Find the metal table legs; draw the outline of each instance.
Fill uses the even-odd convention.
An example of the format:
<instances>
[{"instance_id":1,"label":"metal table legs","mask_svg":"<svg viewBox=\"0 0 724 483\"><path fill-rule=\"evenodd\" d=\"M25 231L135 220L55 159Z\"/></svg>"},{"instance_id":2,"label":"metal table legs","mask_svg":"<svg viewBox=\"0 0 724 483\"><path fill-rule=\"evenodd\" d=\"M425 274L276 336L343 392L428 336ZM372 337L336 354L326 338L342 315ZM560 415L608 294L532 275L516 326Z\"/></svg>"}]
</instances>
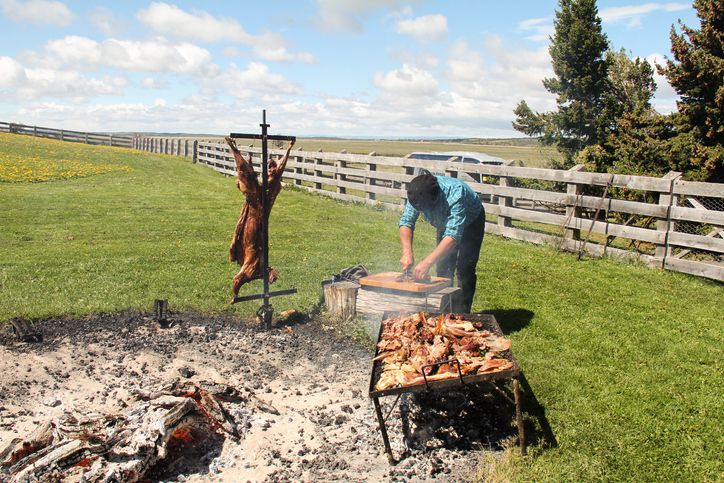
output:
<instances>
[{"instance_id":1,"label":"metal table legs","mask_svg":"<svg viewBox=\"0 0 724 483\"><path fill-rule=\"evenodd\" d=\"M515 414L519 440L520 451L522 456L526 456L527 452L526 448L525 433L522 413L519 377L512 377L513 383L514 402L515 410ZM392 453L386 426L386 419L383 415L379 399L379 397L372 397L373 402L388 460L391 466L397 464ZM388 418L399 399L399 394L389 411ZM509 402L509 397L502 393ZM502 392L497 386L493 386L497 389Z\"/></svg>"},{"instance_id":2,"label":"metal table legs","mask_svg":"<svg viewBox=\"0 0 724 483\"><path fill-rule=\"evenodd\" d=\"M388 459L389 465L395 465L395 461L394 459L389 441L385 420L382 413L381 408L378 397L372 397L379 425Z\"/></svg>"}]
</instances>

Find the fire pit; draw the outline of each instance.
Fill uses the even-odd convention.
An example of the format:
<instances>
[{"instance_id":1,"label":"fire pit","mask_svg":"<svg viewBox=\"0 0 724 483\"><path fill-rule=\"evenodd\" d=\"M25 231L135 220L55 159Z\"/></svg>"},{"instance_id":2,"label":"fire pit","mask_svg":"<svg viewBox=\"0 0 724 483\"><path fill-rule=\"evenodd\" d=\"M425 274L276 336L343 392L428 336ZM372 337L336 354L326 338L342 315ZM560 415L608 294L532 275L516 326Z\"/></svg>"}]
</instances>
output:
<instances>
[{"instance_id":1,"label":"fire pit","mask_svg":"<svg viewBox=\"0 0 724 483\"><path fill-rule=\"evenodd\" d=\"M380 346L386 326L384 321L399 314L385 312L377 340L377 347L370 380L369 395L373 402L389 464L395 464L387 432L386 422L397 404L401 394L428 391L442 391L455 389L467 385L487 383L515 407L516 420L518 431L521 454L526 455L525 438L522 417L519 386L520 368L510 349L503 350L496 354L497 359L502 359L498 369L477 373L463 370L460 359L454 356L422 366L422 376L412 380L408 383L379 388L383 370L383 355ZM483 314L449 314L455 317L474 324L479 334L488 333L498 337L504 336L494 316ZM456 373L439 380L427 373L427 369L437 368L446 364ZM385 417L379 401L380 397L397 395ZM512 380L513 390L513 399L495 383L496 382ZM423 313L423 318L444 315L437 313Z\"/></svg>"}]
</instances>

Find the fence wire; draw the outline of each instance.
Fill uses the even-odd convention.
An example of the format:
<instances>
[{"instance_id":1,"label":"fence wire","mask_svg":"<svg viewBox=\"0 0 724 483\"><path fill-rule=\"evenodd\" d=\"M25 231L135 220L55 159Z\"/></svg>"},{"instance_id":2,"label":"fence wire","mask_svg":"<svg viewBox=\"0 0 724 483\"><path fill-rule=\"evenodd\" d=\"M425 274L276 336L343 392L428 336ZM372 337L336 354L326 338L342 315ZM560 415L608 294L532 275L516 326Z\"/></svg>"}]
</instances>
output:
<instances>
[{"instance_id":1,"label":"fence wire","mask_svg":"<svg viewBox=\"0 0 724 483\"><path fill-rule=\"evenodd\" d=\"M724 226L690 221L678 221L673 224L673 231L701 236L710 237L724 238ZM712 197L679 196L677 199L677 205L683 207L716 211L724 211L724 198ZM719 263L724 263L724 257L721 253L700 249L689 249L674 247L672 253L674 257L688 260L705 261Z\"/></svg>"}]
</instances>

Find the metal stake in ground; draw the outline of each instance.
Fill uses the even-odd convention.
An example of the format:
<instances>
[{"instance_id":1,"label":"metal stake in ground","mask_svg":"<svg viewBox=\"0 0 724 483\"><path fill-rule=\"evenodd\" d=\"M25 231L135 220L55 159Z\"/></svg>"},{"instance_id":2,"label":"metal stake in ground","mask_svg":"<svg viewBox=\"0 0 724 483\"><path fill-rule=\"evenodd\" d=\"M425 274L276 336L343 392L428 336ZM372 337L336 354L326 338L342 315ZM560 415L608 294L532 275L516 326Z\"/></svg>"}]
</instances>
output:
<instances>
[{"instance_id":1,"label":"metal stake in ground","mask_svg":"<svg viewBox=\"0 0 724 483\"><path fill-rule=\"evenodd\" d=\"M262 298L264 304L256 311L266 330L271 328L273 309L269 299L272 297L296 293L297 289L290 289L273 292L269 292L269 284L268 273L269 263L268 226L270 211L268 207L268 148L267 143L269 139L275 140L296 141L296 137L288 136L269 135L267 131L270 126L266 121L266 110L263 110L261 129L261 135L238 133L230 133L230 138L242 138L261 139L262 147L262 157L261 161L262 171L262 194L261 198L262 212L262 238L261 265L263 285L263 293L259 294L233 298L233 303Z\"/></svg>"}]
</instances>

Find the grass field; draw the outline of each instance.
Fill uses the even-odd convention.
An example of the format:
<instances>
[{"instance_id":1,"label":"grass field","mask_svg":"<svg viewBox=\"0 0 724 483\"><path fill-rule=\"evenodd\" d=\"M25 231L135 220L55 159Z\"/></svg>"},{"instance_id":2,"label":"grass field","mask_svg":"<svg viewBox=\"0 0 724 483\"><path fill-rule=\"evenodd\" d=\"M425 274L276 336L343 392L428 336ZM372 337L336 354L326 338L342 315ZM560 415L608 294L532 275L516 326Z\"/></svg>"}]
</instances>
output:
<instances>
[{"instance_id":1,"label":"grass field","mask_svg":"<svg viewBox=\"0 0 724 483\"><path fill-rule=\"evenodd\" d=\"M462 151L479 152L513 161L520 162L529 167L546 167L550 161L558 161L562 159L561 154L553 147L539 145L530 139L514 140L490 140L486 145L486 139L473 142L386 140L349 139L315 138L298 138L295 149L301 149L305 151L346 152L356 154L368 154L373 152L381 156L404 156L411 153L420 151L427 152ZM204 136L204 140L223 142L223 137ZM259 146L258 140L255 146Z\"/></svg>"},{"instance_id":2,"label":"grass field","mask_svg":"<svg viewBox=\"0 0 724 483\"><path fill-rule=\"evenodd\" d=\"M481 152L507 160L520 161L526 166L535 167L544 167L550 160L560 160L560 153L554 148L535 145L526 145L520 146L510 145L422 141L363 140L349 140L302 138L297 143L305 150L316 151L320 149L329 152L339 152L346 149L349 153L368 154L375 151L377 155L396 156L404 156L410 153L420 151L426 152L453 151L462 151Z\"/></svg>"},{"instance_id":3,"label":"grass field","mask_svg":"<svg viewBox=\"0 0 724 483\"><path fill-rule=\"evenodd\" d=\"M484 478L527 481L718 481L722 474L722 359L723 285L696 278L602 259L577 262L575 256L540 247L486 235L482 253L474 309L494 313L512 339L516 354L558 444L546 448L534 431L531 456L522 459L511 449L480 473ZM258 306L256 301L229 307L230 281L237 267L227 262L228 243L242 200L232 180L182 158L0 134L0 163L5 170L28 159L42 160L29 169L43 169L43 160L52 165L63 160L112 168L106 173L51 177L46 182L0 182L0 322L19 315L34 318L65 314L83 314L138 308L150 311L154 298L168 298L171 310L229 311L251 317ZM272 300L276 310L293 309L312 313L319 302L320 279L358 262L375 271L396 269L399 256L395 213L343 203L289 189L279 197L271 219L271 261L282 273L276 289L298 287L299 294ZM415 239L418 254L432 248L433 230L421 224ZM258 282L245 286L243 293L259 292Z\"/></svg>"}]
</instances>

